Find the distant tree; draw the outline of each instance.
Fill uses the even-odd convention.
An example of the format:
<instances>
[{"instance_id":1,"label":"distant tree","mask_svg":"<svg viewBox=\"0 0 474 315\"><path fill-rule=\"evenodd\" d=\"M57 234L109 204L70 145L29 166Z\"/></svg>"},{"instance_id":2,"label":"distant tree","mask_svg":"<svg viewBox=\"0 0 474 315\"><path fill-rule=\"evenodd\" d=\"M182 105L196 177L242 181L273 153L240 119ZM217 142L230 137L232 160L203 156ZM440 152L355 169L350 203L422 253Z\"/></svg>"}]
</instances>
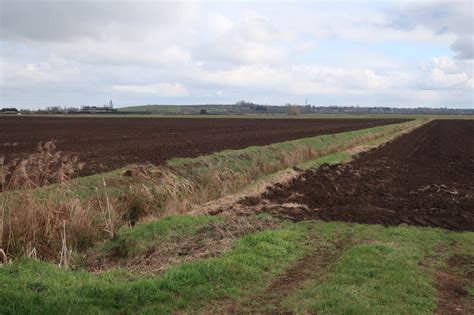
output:
<instances>
[{"instance_id":1,"label":"distant tree","mask_svg":"<svg viewBox=\"0 0 474 315\"><path fill-rule=\"evenodd\" d=\"M46 112L50 114L60 114L64 113L64 111L62 107L58 106L51 106L46 108Z\"/></svg>"},{"instance_id":2,"label":"distant tree","mask_svg":"<svg viewBox=\"0 0 474 315\"><path fill-rule=\"evenodd\" d=\"M3 108L2 107L1 112L18 112L18 109L13 107L9 108Z\"/></svg>"},{"instance_id":3,"label":"distant tree","mask_svg":"<svg viewBox=\"0 0 474 315\"><path fill-rule=\"evenodd\" d=\"M297 105L287 105L287 114L290 115L300 115L300 110Z\"/></svg>"},{"instance_id":4,"label":"distant tree","mask_svg":"<svg viewBox=\"0 0 474 315\"><path fill-rule=\"evenodd\" d=\"M206 109L201 109L200 112L201 115L207 115L208 113Z\"/></svg>"},{"instance_id":5,"label":"distant tree","mask_svg":"<svg viewBox=\"0 0 474 315\"><path fill-rule=\"evenodd\" d=\"M234 105L241 106L250 107L252 110L256 104L252 103L253 102L248 102L244 100L240 101L239 101Z\"/></svg>"},{"instance_id":6,"label":"distant tree","mask_svg":"<svg viewBox=\"0 0 474 315\"><path fill-rule=\"evenodd\" d=\"M256 107L255 105L255 111L258 112L267 112L267 107L261 105L257 105Z\"/></svg>"}]
</instances>

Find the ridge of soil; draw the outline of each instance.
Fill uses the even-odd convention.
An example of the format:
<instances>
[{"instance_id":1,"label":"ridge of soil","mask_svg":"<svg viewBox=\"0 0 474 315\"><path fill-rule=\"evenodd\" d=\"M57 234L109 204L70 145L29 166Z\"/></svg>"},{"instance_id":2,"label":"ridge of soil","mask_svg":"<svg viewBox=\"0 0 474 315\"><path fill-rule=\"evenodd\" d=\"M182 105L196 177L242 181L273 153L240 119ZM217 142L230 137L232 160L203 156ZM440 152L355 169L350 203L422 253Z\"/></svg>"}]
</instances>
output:
<instances>
[{"instance_id":1,"label":"ridge of soil","mask_svg":"<svg viewBox=\"0 0 474 315\"><path fill-rule=\"evenodd\" d=\"M396 225L405 224L421 226L430 226L462 231L474 231L474 121L464 120L455 121L435 120L378 148L361 154L350 163L342 165L323 165L319 168L306 171L287 183L273 185L258 197L243 198L240 203L257 211L266 211L282 217L296 221L311 219L319 219L327 221L342 221L371 224Z\"/></svg>"},{"instance_id":2,"label":"ridge of soil","mask_svg":"<svg viewBox=\"0 0 474 315\"><path fill-rule=\"evenodd\" d=\"M269 179L258 181L238 192L226 195L222 197L208 202L204 204L193 205L191 209L188 213L194 215L204 214L215 215L222 213L243 214L255 213L255 203L251 200L258 200L258 197L271 187L278 184L285 184L296 177L304 170L308 169L308 167L301 168L297 166L293 166L275 174ZM403 135L412 131L422 125L417 126L405 129L390 135L384 141L371 144L361 144L344 151L354 157L364 152L374 149ZM246 205L246 201L249 201L250 209Z\"/></svg>"},{"instance_id":3,"label":"ridge of soil","mask_svg":"<svg viewBox=\"0 0 474 315\"><path fill-rule=\"evenodd\" d=\"M16 117L0 117L0 156L4 156L7 160L24 157L33 152L40 141L56 140L59 149L66 153L79 155L80 161L86 163L80 175L84 176L116 169L134 163L150 163L158 165L171 158L180 157L194 157L228 149L239 149L256 145L267 145L273 143L327 134L338 133L409 121L409 119L247 119L203 118L198 119L178 118L118 118L56 117Z\"/></svg>"}]
</instances>

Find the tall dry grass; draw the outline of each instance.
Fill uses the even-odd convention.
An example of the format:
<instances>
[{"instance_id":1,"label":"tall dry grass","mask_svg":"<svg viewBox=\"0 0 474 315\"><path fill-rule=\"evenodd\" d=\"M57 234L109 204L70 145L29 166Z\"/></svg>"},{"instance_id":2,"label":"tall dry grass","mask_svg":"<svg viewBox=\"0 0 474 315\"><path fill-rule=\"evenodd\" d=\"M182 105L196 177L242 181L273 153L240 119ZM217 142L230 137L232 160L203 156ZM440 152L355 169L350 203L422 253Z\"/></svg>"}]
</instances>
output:
<instances>
[{"instance_id":1,"label":"tall dry grass","mask_svg":"<svg viewBox=\"0 0 474 315\"><path fill-rule=\"evenodd\" d=\"M111 234L110 229L113 220L110 200L104 197L104 192L100 192L94 200L84 201L77 197L69 187L68 181L75 176L84 165L76 155L65 154L57 150L53 141L39 143L34 152L25 158L12 160L6 163L4 157L0 158L0 208L1 212L0 223L0 262L6 262L10 256L24 255L58 261L62 266L70 263L73 249L84 249L91 245L105 234ZM54 184L58 184L42 197L33 188Z\"/></svg>"},{"instance_id":2,"label":"tall dry grass","mask_svg":"<svg viewBox=\"0 0 474 315\"><path fill-rule=\"evenodd\" d=\"M125 224L133 225L142 218L152 215L159 216L162 209L172 200L179 200L184 195L193 193L194 186L188 181L178 178L173 172L165 172L141 167L133 168L146 183L132 185L120 196L110 197L105 179L96 189L96 195L86 200L76 195L69 180L84 166L76 157L64 154L57 150L53 142L40 143L35 152L24 159L11 161L7 165L2 158L0 166L2 184L0 230L0 262L5 262L8 258L23 255L56 262L63 266L68 266L71 262L74 253L87 249L99 240L114 238L118 229ZM40 193L32 188L55 184Z\"/></svg>"},{"instance_id":3,"label":"tall dry grass","mask_svg":"<svg viewBox=\"0 0 474 315\"><path fill-rule=\"evenodd\" d=\"M86 249L93 245L96 241L114 236L117 228L122 224L121 218L113 203L102 193L90 200L85 201L72 194L67 185L55 187L54 192L43 198L37 196L34 191L26 191L7 199L4 203L3 230L1 247L8 256L31 255L35 257L59 262L63 264L70 262L72 253Z\"/></svg>"},{"instance_id":4,"label":"tall dry grass","mask_svg":"<svg viewBox=\"0 0 474 315\"><path fill-rule=\"evenodd\" d=\"M79 157L76 155L66 154L56 149L56 145L54 141L38 142L35 152L24 158L13 159L5 164L4 158L0 156L0 191L20 189L29 189L57 183L65 182L77 174L83 168L84 163L79 162Z\"/></svg>"},{"instance_id":5,"label":"tall dry grass","mask_svg":"<svg viewBox=\"0 0 474 315\"><path fill-rule=\"evenodd\" d=\"M272 154L275 158L270 162L266 154L258 155L241 154L238 158L248 160L244 168L237 169L228 167L225 161L202 160L185 164L178 168L165 165L157 166L150 165L133 167L127 172L129 176L141 177L146 181L140 184L132 186L125 194L126 206L124 212L132 226L141 218L151 215L156 216L167 214L186 213L194 205L208 202L239 190L260 177L276 172L303 162L311 160L334 153L350 149L362 143L383 137L397 132L402 129L395 128L344 141L336 141L321 148L315 148L308 145L301 145L289 150L275 150Z\"/></svg>"},{"instance_id":6,"label":"tall dry grass","mask_svg":"<svg viewBox=\"0 0 474 315\"><path fill-rule=\"evenodd\" d=\"M51 141L39 145L35 153L23 160L11 161L5 165L4 160L0 159L0 179L2 184L0 228L0 262L19 255L25 255L50 260L66 266L70 264L74 252L79 252L106 238L114 238L118 229L124 225L132 226L141 220L170 214L187 213L193 204L201 204L239 190L258 178L300 163L333 153L346 150L364 142L382 137L400 130L384 131L350 140L334 142L318 149L307 145L300 145L289 150L269 148L273 157L270 162L264 149L261 153L243 153L228 158L236 160L245 160L245 166L241 168L231 167L232 162L218 158L196 160L178 167L164 166L138 166L130 168L124 175L140 177L119 196L110 197L105 179L96 189L96 195L86 200L77 196L68 181L78 172L82 166L76 157L62 154ZM53 183L60 183L50 188L50 192L40 196L36 190L28 189Z\"/></svg>"}]
</instances>

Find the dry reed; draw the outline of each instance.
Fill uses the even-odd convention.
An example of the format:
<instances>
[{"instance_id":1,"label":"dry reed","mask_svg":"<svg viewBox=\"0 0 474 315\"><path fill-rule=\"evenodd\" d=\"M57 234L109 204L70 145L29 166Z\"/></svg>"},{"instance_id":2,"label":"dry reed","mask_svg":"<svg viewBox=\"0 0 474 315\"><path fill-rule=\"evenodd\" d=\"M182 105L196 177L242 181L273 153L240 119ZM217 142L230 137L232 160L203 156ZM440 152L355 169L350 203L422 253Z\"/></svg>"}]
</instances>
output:
<instances>
[{"instance_id":1,"label":"dry reed","mask_svg":"<svg viewBox=\"0 0 474 315\"><path fill-rule=\"evenodd\" d=\"M76 155L66 154L56 150L56 145L54 141L38 142L35 152L22 159L13 159L6 164L3 157L0 157L0 191L20 189L29 189L52 184L64 182L76 175L83 168L84 163L79 162L79 157Z\"/></svg>"},{"instance_id":2,"label":"dry reed","mask_svg":"<svg viewBox=\"0 0 474 315\"><path fill-rule=\"evenodd\" d=\"M109 196L105 179L97 189L96 196L88 200L81 199L68 187L67 180L76 174L83 166L76 157L58 152L53 141L38 144L37 151L24 159L11 161L6 164L4 159L0 157L0 182L3 192L1 196L0 239L0 262L5 262L11 256L23 255L56 261L62 266L70 266L73 252L79 252L91 246L97 241L106 238L114 238L119 227L126 224L132 226L141 220L150 216L158 217L167 214L186 213L191 205L204 203L240 189L263 175L269 174L318 157L345 150L367 141L385 136L399 130L390 130L328 145L318 149L305 145L288 150L273 149L272 155L277 158L270 160L263 154L242 154L236 158L247 160L245 169L233 169L226 166L226 162L210 160L175 169L169 166L138 166L131 169L124 174L141 178L138 184L133 184L119 198ZM40 198L34 190L28 189L59 182L64 184L54 186L54 191Z\"/></svg>"},{"instance_id":3,"label":"dry reed","mask_svg":"<svg viewBox=\"0 0 474 315\"><path fill-rule=\"evenodd\" d=\"M101 231L99 227L101 221L96 219L96 211L91 202L84 202L74 195L66 183L70 179L77 174L84 164L79 161L76 155L65 154L56 150L56 144L52 141L38 143L34 153L22 159L14 159L6 163L4 158L0 157L0 183L1 199L0 208L1 212L0 223L0 261L5 262L9 257L23 254L35 258L40 257L54 260L59 257L60 264L67 267L70 263L73 248L85 248L101 237ZM54 183L63 183L52 188L52 192L45 197L41 197L32 189Z\"/></svg>"}]
</instances>

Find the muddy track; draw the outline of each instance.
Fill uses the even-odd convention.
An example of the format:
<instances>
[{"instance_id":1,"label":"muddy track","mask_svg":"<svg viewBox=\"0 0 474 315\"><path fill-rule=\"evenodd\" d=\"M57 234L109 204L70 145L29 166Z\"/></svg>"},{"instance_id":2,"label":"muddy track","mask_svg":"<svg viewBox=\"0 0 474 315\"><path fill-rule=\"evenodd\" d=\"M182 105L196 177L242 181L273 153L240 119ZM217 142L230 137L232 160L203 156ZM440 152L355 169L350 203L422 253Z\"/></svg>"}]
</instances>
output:
<instances>
[{"instance_id":1,"label":"muddy track","mask_svg":"<svg viewBox=\"0 0 474 315\"><path fill-rule=\"evenodd\" d=\"M58 149L70 153L79 155L82 162L86 163L81 175L87 175L115 169L129 164L150 162L156 165L174 157L194 157L228 149L238 149L256 145L265 145L278 142L326 134L337 133L403 122L407 119L218 119L148 118L84 118L70 117L66 118L56 117L0 117L0 155L10 159L21 157L33 152L37 142L55 139L58 143Z\"/></svg>"},{"instance_id":2,"label":"muddy track","mask_svg":"<svg viewBox=\"0 0 474 315\"><path fill-rule=\"evenodd\" d=\"M303 287L310 281L312 285L323 282L328 274L338 261L346 249L353 245L351 240L344 239L340 239L331 244L323 246L319 243L317 237L314 236L309 253L301 259L292 265L280 276L274 279L268 287L258 295L250 297L245 300L239 305L233 304L224 312L230 314L294 314L282 305L284 299Z\"/></svg>"},{"instance_id":3,"label":"muddy track","mask_svg":"<svg viewBox=\"0 0 474 315\"><path fill-rule=\"evenodd\" d=\"M250 207L258 205L261 209L292 220L319 219L373 224L394 225L403 224L440 227L448 229L474 231L474 121L434 121L377 149L362 154L348 165L324 165L318 169L304 172L288 183L271 187L261 197L244 199L240 202Z\"/></svg>"},{"instance_id":4,"label":"muddy track","mask_svg":"<svg viewBox=\"0 0 474 315\"><path fill-rule=\"evenodd\" d=\"M447 263L449 268L436 270L434 276L434 285L437 291L437 307L434 313L437 314L458 314L463 315L474 314L474 297L469 294L468 287L470 284L474 283L474 256L464 256L456 255L449 258Z\"/></svg>"}]
</instances>

